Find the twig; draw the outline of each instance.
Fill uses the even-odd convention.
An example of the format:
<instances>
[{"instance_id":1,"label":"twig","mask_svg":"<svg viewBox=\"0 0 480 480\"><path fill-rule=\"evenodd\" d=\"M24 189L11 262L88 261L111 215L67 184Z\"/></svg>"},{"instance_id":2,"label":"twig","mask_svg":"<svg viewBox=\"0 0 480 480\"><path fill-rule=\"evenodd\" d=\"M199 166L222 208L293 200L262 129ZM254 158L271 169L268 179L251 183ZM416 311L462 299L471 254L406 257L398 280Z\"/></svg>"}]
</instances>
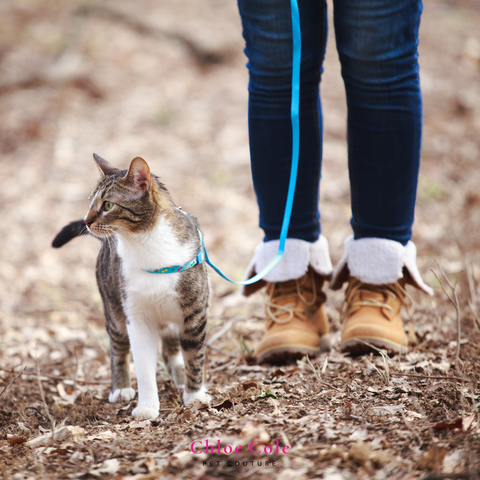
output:
<instances>
[{"instance_id":1,"label":"twig","mask_svg":"<svg viewBox=\"0 0 480 480\"><path fill-rule=\"evenodd\" d=\"M321 375L325 374L328 364L328 355L327 355L324 362L321 372Z\"/></svg>"},{"instance_id":2,"label":"twig","mask_svg":"<svg viewBox=\"0 0 480 480\"><path fill-rule=\"evenodd\" d=\"M469 307L473 315L474 319L473 323L476 330L479 331L480 324L480 320L476 311L475 307L477 298L476 297L475 280L474 282L473 272L471 264L467 259L467 254L464 254L464 261L468 284L469 288L470 298L468 302Z\"/></svg>"},{"instance_id":3,"label":"twig","mask_svg":"<svg viewBox=\"0 0 480 480\"><path fill-rule=\"evenodd\" d=\"M457 324L457 342L456 355L457 363L460 359L460 352L461 332L460 311L460 307L458 298L456 290L456 286L452 285L441 266L437 259L435 257L435 261L448 285L451 289L453 294L453 298L449 295L444 286L442 282L438 276L435 271L431 270L439 282L443 291L447 296L450 301L454 306L456 310Z\"/></svg>"},{"instance_id":4,"label":"twig","mask_svg":"<svg viewBox=\"0 0 480 480\"><path fill-rule=\"evenodd\" d=\"M234 365L237 361L237 359L232 360L232 361L217 367L208 370L209 375L210 374L214 372L222 370L230 367Z\"/></svg>"},{"instance_id":5,"label":"twig","mask_svg":"<svg viewBox=\"0 0 480 480\"><path fill-rule=\"evenodd\" d=\"M474 305L473 305L471 300L468 301L469 308L470 308L474 318L474 326L477 331L479 331L480 329L480 319L477 313Z\"/></svg>"},{"instance_id":6,"label":"twig","mask_svg":"<svg viewBox=\"0 0 480 480\"><path fill-rule=\"evenodd\" d=\"M231 358L236 359L237 357L237 356L231 353L225 351L219 348L213 346L209 344L207 344L207 347L214 351L230 357Z\"/></svg>"},{"instance_id":7,"label":"twig","mask_svg":"<svg viewBox=\"0 0 480 480\"><path fill-rule=\"evenodd\" d=\"M430 480L457 479L476 480L480 475L480 470L476 470L476 471L456 473L437 473L435 472L427 475L421 480Z\"/></svg>"},{"instance_id":8,"label":"twig","mask_svg":"<svg viewBox=\"0 0 480 480\"><path fill-rule=\"evenodd\" d=\"M306 355L307 362L307 366L313 371L317 380L324 385L337 391L341 391L339 389L327 382L322 379L322 377L315 368L311 362L308 355ZM320 394L316 394L312 399L317 397ZM304 362L305 363L303 360L298 362Z\"/></svg>"},{"instance_id":9,"label":"twig","mask_svg":"<svg viewBox=\"0 0 480 480\"><path fill-rule=\"evenodd\" d=\"M46 401L40 377L40 371L38 361L39 360L35 359L36 363L37 373L37 378L41 397L47 417L48 417L51 423L52 429L51 435L52 441L51 439L52 445L53 445L55 441L55 422L49 411Z\"/></svg>"},{"instance_id":10,"label":"twig","mask_svg":"<svg viewBox=\"0 0 480 480\"><path fill-rule=\"evenodd\" d=\"M341 389L336 387L329 383L321 379L322 380L319 380L321 384L325 385L334 390L340 392L341 390ZM323 392L318 392L320 393L313 395L315 396L308 398L311 400L318 398L322 395Z\"/></svg>"},{"instance_id":11,"label":"twig","mask_svg":"<svg viewBox=\"0 0 480 480\"><path fill-rule=\"evenodd\" d=\"M221 329L213 335L212 336L208 341L207 346L211 345L222 336L229 331L233 324L237 322L237 321L244 320L244 317L237 316L239 317L234 317L227 321Z\"/></svg>"},{"instance_id":12,"label":"twig","mask_svg":"<svg viewBox=\"0 0 480 480\"><path fill-rule=\"evenodd\" d=\"M321 375L313 365L310 360L309 356L307 354L306 356L307 362L309 367L313 372L316 378L320 381L322 380Z\"/></svg>"},{"instance_id":13,"label":"twig","mask_svg":"<svg viewBox=\"0 0 480 480\"><path fill-rule=\"evenodd\" d=\"M51 466L56 466L68 468L76 468L79 466L75 464L58 463L42 461L43 460L37 460L44 465Z\"/></svg>"},{"instance_id":14,"label":"twig","mask_svg":"<svg viewBox=\"0 0 480 480\"><path fill-rule=\"evenodd\" d=\"M387 360L393 365L391 366L395 366L394 362L390 359L386 353L387 352L385 349L381 349L369 343L362 340L359 340L363 343L369 347L375 350L383 357L384 363L384 365ZM403 347L403 342L402 345Z\"/></svg>"},{"instance_id":15,"label":"twig","mask_svg":"<svg viewBox=\"0 0 480 480\"><path fill-rule=\"evenodd\" d=\"M464 378L453 376L441 376L439 375L433 376L425 374L413 374L398 372L391 372L391 375L401 376L405 376L415 378L422 378L440 380L448 380L464 382L465 380Z\"/></svg>"},{"instance_id":16,"label":"twig","mask_svg":"<svg viewBox=\"0 0 480 480\"><path fill-rule=\"evenodd\" d=\"M467 262L467 257L468 256L464 255L464 261L467 278L471 300L473 304L476 304L476 292L475 285L471 263Z\"/></svg>"},{"instance_id":17,"label":"twig","mask_svg":"<svg viewBox=\"0 0 480 480\"><path fill-rule=\"evenodd\" d=\"M420 436L417 431L413 429L413 428L410 424L406 418L403 407L400 411L404 422L407 427L416 437L419 443L419 448L421 448L423 444L423 441L422 441Z\"/></svg>"},{"instance_id":18,"label":"twig","mask_svg":"<svg viewBox=\"0 0 480 480\"><path fill-rule=\"evenodd\" d=\"M79 383L89 385L109 385L112 383L109 381L91 381L75 380L76 383ZM65 377L55 376L46 374L42 374L41 376L49 379L57 381L61 381L65 380L74 381ZM21 374L29 376L37 377L37 374L31 374L27 372L23 371L22 370ZM5 369L4 369L0 368L1 371L10 371ZM25 369L32 368L30 367L25 367Z\"/></svg>"},{"instance_id":19,"label":"twig","mask_svg":"<svg viewBox=\"0 0 480 480\"><path fill-rule=\"evenodd\" d=\"M17 373L17 374L10 382L2 391L0 394L0 399L8 389L14 382L24 371L27 367L23 367L25 368L21 371Z\"/></svg>"},{"instance_id":20,"label":"twig","mask_svg":"<svg viewBox=\"0 0 480 480\"><path fill-rule=\"evenodd\" d=\"M388 387L390 384L390 371L389 367L388 362L389 361L394 365L393 361L387 355L385 350L381 349L378 348L373 345L362 340L359 340L363 343L369 347L379 352L383 359L385 371L385 373L382 373L374 364L370 362L371 364L383 379L385 382ZM403 342L402 345L403 347Z\"/></svg>"}]
</instances>

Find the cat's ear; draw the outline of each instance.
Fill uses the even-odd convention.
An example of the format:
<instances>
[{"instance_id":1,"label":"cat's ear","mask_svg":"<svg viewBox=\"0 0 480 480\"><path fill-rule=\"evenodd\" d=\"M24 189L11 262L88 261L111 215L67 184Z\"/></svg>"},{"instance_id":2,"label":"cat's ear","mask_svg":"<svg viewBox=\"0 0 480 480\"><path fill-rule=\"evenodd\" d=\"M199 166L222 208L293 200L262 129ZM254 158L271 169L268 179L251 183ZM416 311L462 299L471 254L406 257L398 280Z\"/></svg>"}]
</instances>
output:
<instances>
[{"instance_id":1,"label":"cat's ear","mask_svg":"<svg viewBox=\"0 0 480 480\"><path fill-rule=\"evenodd\" d=\"M150 189L151 185L151 178L150 169L147 163L144 159L140 157L136 157L131 161L128 172L124 178L126 182L127 186L131 188L137 193L143 194Z\"/></svg>"},{"instance_id":2,"label":"cat's ear","mask_svg":"<svg viewBox=\"0 0 480 480\"><path fill-rule=\"evenodd\" d=\"M105 177L113 174L119 171L119 169L111 165L109 162L98 155L94 153L93 152L93 157L96 164L99 169L100 173Z\"/></svg>"}]
</instances>

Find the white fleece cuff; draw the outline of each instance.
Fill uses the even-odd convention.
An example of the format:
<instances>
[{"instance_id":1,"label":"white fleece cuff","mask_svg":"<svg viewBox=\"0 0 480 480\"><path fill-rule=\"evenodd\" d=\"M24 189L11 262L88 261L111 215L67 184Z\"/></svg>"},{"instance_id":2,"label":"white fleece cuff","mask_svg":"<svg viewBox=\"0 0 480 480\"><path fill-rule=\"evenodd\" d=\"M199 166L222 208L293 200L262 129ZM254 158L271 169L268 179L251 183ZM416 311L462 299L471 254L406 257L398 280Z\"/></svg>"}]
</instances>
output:
<instances>
[{"instance_id":1,"label":"white fleece cuff","mask_svg":"<svg viewBox=\"0 0 480 480\"><path fill-rule=\"evenodd\" d=\"M407 269L414 282L416 287L433 296L433 290L423 282L416 263L416 246L411 240L404 246L398 242L386 239L376 238L366 238L355 240L350 236L345 242L343 256L335 270L331 283L332 289L340 288L346 276L344 271L348 268L349 275L365 283L376 284L383 284L394 283L403 277L403 268Z\"/></svg>"},{"instance_id":2,"label":"white fleece cuff","mask_svg":"<svg viewBox=\"0 0 480 480\"><path fill-rule=\"evenodd\" d=\"M269 272L265 275L264 280L268 282L281 282L300 278L305 274L310 266L319 274L325 276L330 276L333 270L329 252L328 242L325 237L321 236L316 242L312 243L298 239L287 239L285 245L285 251L284 255L278 264ZM275 256L278 251L279 243L279 239L259 244L256 248L254 255L247 269L246 278L250 278L254 274L260 272Z\"/></svg>"}]
</instances>

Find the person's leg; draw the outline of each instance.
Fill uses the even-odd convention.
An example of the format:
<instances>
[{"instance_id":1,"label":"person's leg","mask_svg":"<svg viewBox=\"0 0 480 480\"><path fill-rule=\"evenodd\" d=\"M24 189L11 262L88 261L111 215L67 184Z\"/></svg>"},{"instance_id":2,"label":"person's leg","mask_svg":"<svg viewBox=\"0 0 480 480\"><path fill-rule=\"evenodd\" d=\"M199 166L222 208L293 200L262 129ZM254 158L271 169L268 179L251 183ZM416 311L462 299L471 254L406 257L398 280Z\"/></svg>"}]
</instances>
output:
<instances>
[{"instance_id":1,"label":"person's leg","mask_svg":"<svg viewBox=\"0 0 480 480\"><path fill-rule=\"evenodd\" d=\"M429 289L421 279L416 266L416 249L410 240L413 221L420 156L422 121L422 107L417 56L418 32L422 7L421 0L334 0L334 20L337 45L347 97L348 115L348 153L354 238L346 242L344 256L334 276L333 287L338 288L349 278L349 287L346 292L347 318L342 334L342 348L348 350L364 349L363 341L398 351L407 342L400 314L401 305L409 302L404 289L405 283L411 283L429 293Z\"/></svg>"},{"instance_id":2,"label":"person's leg","mask_svg":"<svg viewBox=\"0 0 480 480\"><path fill-rule=\"evenodd\" d=\"M283 259L262 281L245 288L244 292L247 296L265 285L267 330L254 351L258 361L274 361L316 354L323 348L328 348L328 320L323 309L326 296L321 290L325 279L332 271L326 238L320 236L320 219L318 208L322 145L322 122L319 92L319 85L325 49L327 29L325 0L304 0L299 3L302 43L300 82L300 138L299 167L291 220ZM277 253L290 176L292 153L292 128L290 115L292 72L292 34L290 0L238 0L242 20L250 78L249 87L249 129L252 175L260 212L260 226L265 232L264 242L257 247L247 274L251 276L262 269Z\"/></svg>"},{"instance_id":3,"label":"person's leg","mask_svg":"<svg viewBox=\"0 0 480 480\"><path fill-rule=\"evenodd\" d=\"M290 175L292 151L292 130L290 113L291 97L292 53L292 34L290 0L239 0L238 4L242 19L249 73L249 133L252 175L260 211L260 227L265 231L265 241L275 240L279 238L288 189ZM288 237L313 242L318 239L320 232L320 222L318 207L322 144L322 120L319 96L319 84L326 43L327 24L325 0L306 0L299 3L302 40L300 104L300 144L298 176Z\"/></svg>"},{"instance_id":4,"label":"person's leg","mask_svg":"<svg viewBox=\"0 0 480 480\"><path fill-rule=\"evenodd\" d=\"M405 245L411 239L411 228L413 221L420 156L422 124L422 107L417 56L418 32L422 7L421 0L334 0L334 19L338 53L340 58L348 105L348 150L352 208L352 223L355 239L375 237L393 240Z\"/></svg>"}]
</instances>

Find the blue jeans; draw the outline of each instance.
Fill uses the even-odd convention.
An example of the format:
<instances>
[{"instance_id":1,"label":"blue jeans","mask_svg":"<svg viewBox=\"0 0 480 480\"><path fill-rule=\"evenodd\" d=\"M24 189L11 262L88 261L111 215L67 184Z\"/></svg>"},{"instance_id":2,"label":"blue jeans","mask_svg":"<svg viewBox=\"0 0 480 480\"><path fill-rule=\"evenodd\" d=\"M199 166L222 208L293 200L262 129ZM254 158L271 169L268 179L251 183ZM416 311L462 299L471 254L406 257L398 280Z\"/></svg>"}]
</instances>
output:
<instances>
[{"instance_id":1,"label":"blue jeans","mask_svg":"<svg viewBox=\"0 0 480 480\"><path fill-rule=\"evenodd\" d=\"M417 56L418 32L422 7L421 0L333 0L335 34L346 92L348 112L347 126L349 175L351 188L352 224L355 238L377 237L397 241L404 245L411 239L420 157L422 122L422 107ZM249 129L252 175L260 211L260 225L265 233L265 241L279 239L287 193L291 162L291 144L292 140L290 115L292 48L290 0L238 0L246 46L249 74ZM314 242L319 237L321 229L318 207L322 152L322 115L319 89L327 37L327 13L325 0L298 0L302 35L302 47L300 101L300 161L291 222L288 237Z\"/></svg>"}]
</instances>

